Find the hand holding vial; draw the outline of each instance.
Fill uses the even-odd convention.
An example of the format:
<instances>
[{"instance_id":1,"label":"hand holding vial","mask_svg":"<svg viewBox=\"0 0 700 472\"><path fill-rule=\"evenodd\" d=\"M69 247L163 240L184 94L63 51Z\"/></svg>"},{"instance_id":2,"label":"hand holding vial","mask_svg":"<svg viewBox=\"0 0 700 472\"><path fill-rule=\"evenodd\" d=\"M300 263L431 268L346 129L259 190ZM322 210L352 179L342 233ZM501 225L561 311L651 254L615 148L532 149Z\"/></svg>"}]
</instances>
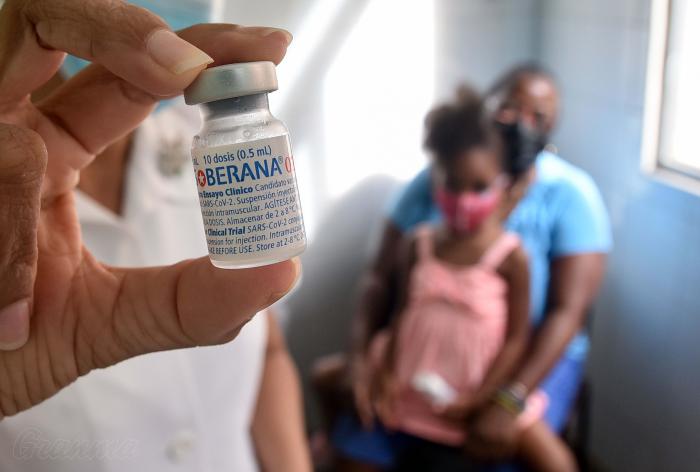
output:
<instances>
[{"instance_id":1,"label":"hand holding vial","mask_svg":"<svg viewBox=\"0 0 700 472\"><path fill-rule=\"evenodd\" d=\"M151 111L159 98L179 95L207 65L255 61L280 62L291 38L287 32L270 28L244 28L231 25L198 25L174 34L159 17L132 5L104 0L93 1L88 9L82 0L6 0L0 13L0 71L0 244L0 417L12 415L39 403L88 372L148 352L230 341L254 314L283 296L294 284L301 268L295 260L253 269L230 271L217 270L206 256L167 267L128 269L109 267L97 261L82 244L73 195L81 170L106 146L133 130ZM58 91L35 104L30 101L31 94L58 72L65 51L94 63L64 84Z\"/></svg>"}]
</instances>

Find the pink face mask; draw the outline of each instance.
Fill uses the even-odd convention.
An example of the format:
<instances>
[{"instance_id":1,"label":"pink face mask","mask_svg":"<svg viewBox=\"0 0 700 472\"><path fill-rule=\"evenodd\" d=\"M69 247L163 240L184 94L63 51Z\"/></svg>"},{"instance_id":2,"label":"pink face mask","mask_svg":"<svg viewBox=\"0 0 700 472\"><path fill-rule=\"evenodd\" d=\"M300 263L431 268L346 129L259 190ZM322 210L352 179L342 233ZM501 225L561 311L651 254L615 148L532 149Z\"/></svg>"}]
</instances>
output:
<instances>
[{"instance_id":1,"label":"pink face mask","mask_svg":"<svg viewBox=\"0 0 700 472\"><path fill-rule=\"evenodd\" d=\"M498 207L502 197L504 179L499 179L487 189L482 192L469 192L455 193L442 188L437 189L435 195L436 202L442 212L449 227L459 233L471 233L480 227L487 218L491 216Z\"/></svg>"}]
</instances>

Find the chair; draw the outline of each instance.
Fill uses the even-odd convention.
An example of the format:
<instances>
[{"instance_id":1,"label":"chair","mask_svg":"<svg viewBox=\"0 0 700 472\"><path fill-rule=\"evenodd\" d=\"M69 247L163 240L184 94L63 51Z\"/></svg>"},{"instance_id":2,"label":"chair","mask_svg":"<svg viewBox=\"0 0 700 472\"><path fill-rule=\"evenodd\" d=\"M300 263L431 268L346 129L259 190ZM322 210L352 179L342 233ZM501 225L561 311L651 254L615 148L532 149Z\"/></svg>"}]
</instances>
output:
<instances>
[{"instance_id":1,"label":"chair","mask_svg":"<svg viewBox=\"0 0 700 472\"><path fill-rule=\"evenodd\" d=\"M284 314L282 322L290 351L301 373L308 424L312 431L319 425L319 416L309 381L310 370L314 361L323 355L346 350L348 346L350 324L355 305L359 279L374 256L383 222L387 201L399 185L398 181L386 176L374 176L363 181L337 201L330 205L316 231L317 236L302 256L303 272L301 284L286 300L280 311Z\"/></svg>"}]
</instances>

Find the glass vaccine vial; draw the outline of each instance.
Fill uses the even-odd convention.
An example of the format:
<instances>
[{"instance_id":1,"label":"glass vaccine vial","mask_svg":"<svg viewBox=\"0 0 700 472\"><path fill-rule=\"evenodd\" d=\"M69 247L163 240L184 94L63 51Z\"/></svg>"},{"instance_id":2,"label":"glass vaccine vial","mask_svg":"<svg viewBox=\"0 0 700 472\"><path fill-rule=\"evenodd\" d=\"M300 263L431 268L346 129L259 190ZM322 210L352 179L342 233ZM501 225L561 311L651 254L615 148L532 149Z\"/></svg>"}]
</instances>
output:
<instances>
[{"instance_id":1,"label":"glass vaccine vial","mask_svg":"<svg viewBox=\"0 0 700 472\"><path fill-rule=\"evenodd\" d=\"M251 62L219 66L204 70L185 91L185 102L190 105L200 105L203 122L202 130L194 137L191 152L209 254L212 264L220 268L242 268L266 265L289 259L303 252L306 246L305 232L287 126L270 113L267 93L278 89L275 65L271 62Z\"/></svg>"}]
</instances>

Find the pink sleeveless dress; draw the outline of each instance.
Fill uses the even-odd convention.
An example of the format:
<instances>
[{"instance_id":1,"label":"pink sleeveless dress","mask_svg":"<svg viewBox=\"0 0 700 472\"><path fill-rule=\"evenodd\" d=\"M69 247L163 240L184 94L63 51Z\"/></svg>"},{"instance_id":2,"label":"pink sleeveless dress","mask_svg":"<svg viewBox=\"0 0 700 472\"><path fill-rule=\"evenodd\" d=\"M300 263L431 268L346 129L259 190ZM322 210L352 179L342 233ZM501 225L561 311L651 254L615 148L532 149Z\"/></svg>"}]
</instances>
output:
<instances>
[{"instance_id":1,"label":"pink sleeveless dress","mask_svg":"<svg viewBox=\"0 0 700 472\"><path fill-rule=\"evenodd\" d=\"M474 393L480 386L491 364L503 345L506 333L508 312L507 297L507 283L497 272L498 267L521 243L515 234L505 233L487 250L477 264L470 266L459 266L438 260L433 253L433 233L430 227L421 227L417 233L417 259L410 277L408 301L399 326L396 359L396 373L399 391L390 427L433 441L450 445L459 445L465 441L465 431L434 414L434 408L424 394L415 390L412 384L416 374L427 372L439 374L459 395ZM526 410L518 419L523 428L542 417L547 401L540 392L530 396ZM383 340L377 339L379 345L387 343ZM383 346L372 347L383 352Z\"/></svg>"}]
</instances>

